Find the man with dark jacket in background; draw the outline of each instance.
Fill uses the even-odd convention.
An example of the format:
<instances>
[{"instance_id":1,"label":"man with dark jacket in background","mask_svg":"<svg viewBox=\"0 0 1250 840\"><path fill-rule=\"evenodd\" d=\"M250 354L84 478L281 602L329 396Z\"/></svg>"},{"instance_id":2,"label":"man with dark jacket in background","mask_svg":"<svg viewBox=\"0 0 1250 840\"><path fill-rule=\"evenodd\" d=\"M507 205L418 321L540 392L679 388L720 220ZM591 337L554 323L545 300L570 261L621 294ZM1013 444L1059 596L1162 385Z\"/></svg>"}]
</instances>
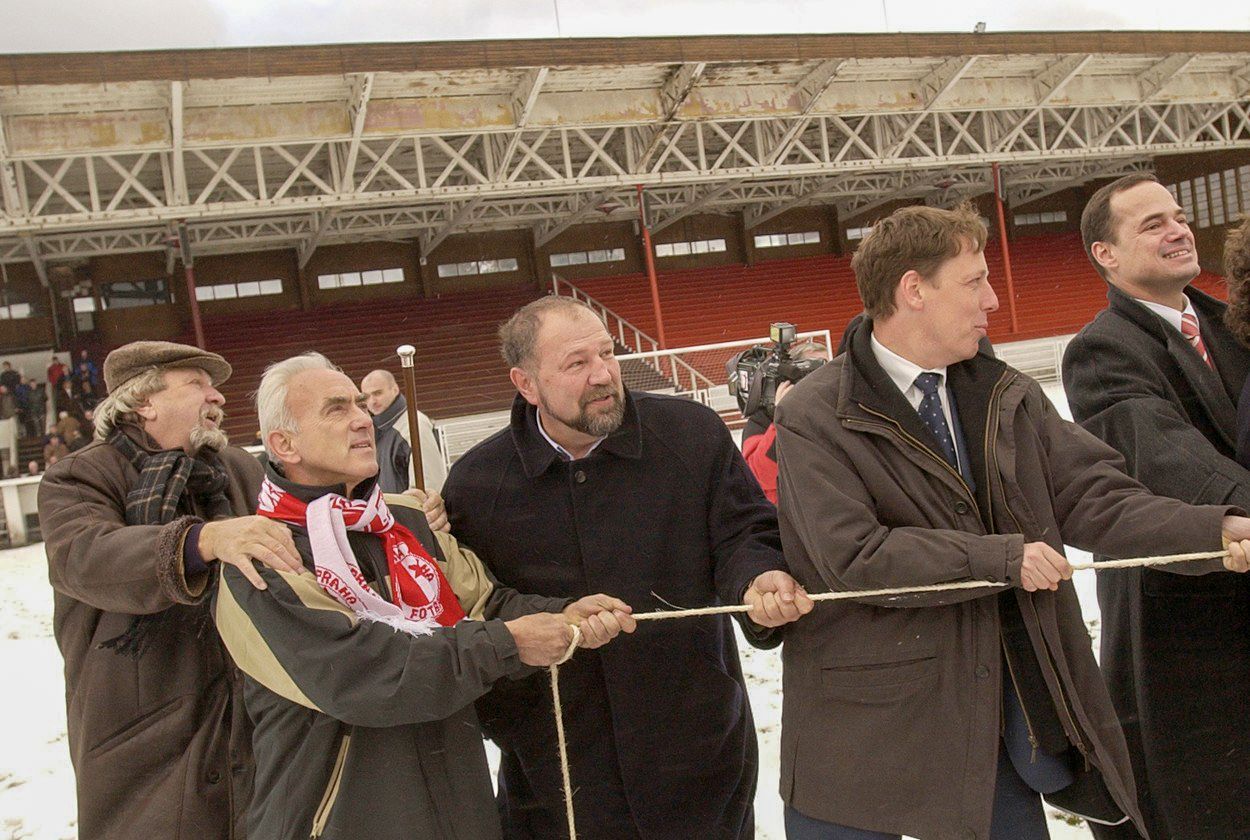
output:
<instances>
[{"instance_id":1,"label":"man with dark jacket in background","mask_svg":"<svg viewBox=\"0 0 1250 840\"><path fill-rule=\"evenodd\" d=\"M626 604L600 594L576 600L525 595L497 584L473 554L448 535L430 531L425 518L401 496L384 498L375 478L378 469L371 418L354 383L319 354L309 353L269 366L257 392L259 423L269 459L259 501L259 512L289 527L305 567L299 573L259 570L270 586L259 592L232 568L223 574L215 611L219 631L246 676L246 703L256 727L257 790L249 824L252 835L267 840L414 840L491 840L499 835L485 753L471 704L497 680L558 662L570 647L574 625L581 628L581 646L596 647L634 626Z\"/></svg>"},{"instance_id":2,"label":"man with dark jacket in background","mask_svg":"<svg viewBox=\"0 0 1250 840\"><path fill-rule=\"evenodd\" d=\"M510 425L458 459L444 487L454 533L475 549L488 568L506 585L554 597L575 597L602 590L649 609L748 603L748 635L765 647L781 640L767 629L793 621L813 605L785 570L776 528L776 513L750 475L723 421L712 410L686 399L625 391L609 334L593 310L569 298L547 296L522 307L500 330L503 354L518 392ZM758 760L754 729L730 619L723 615L648 623L626 641L575 656L560 671L579 834L602 840L703 840L751 837ZM478 706L484 729L502 750L499 797L506 837L544 840L565 835L565 813L548 677L542 674L499 684Z\"/></svg>"},{"instance_id":3,"label":"man with dark jacket in background","mask_svg":"<svg viewBox=\"0 0 1250 840\"><path fill-rule=\"evenodd\" d=\"M28 391L28 400L32 425L34 429L33 435L37 436L45 433L49 428L47 423L48 393L46 385L38 383L34 378L29 378L26 383Z\"/></svg>"},{"instance_id":4,"label":"man with dark jacket in background","mask_svg":"<svg viewBox=\"0 0 1250 840\"><path fill-rule=\"evenodd\" d=\"M1182 207L1152 175L1128 175L1094 193L1082 215L1081 230L1088 257L1108 284L1108 306L1070 342L1062 362L1065 389L1075 420L1123 454L1128 472L1154 492L1194 504L1231 504L1250 509L1250 473L1235 460L1237 400L1250 368L1250 353L1224 325L1225 304L1188 285L1200 273L1194 239ZM1183 840L1244 837L1250 825L1250 730L1241 714L1250 680L1250 579L1188 563L1099 574L1098 593L1102 619L1101 664L1127 737L1150 837ZM1094 827L1099 838L1136 837Z\"/></svg>"},{"instance_id":5,"label":"man with dark jacket in background","mask_svg":"<svg viewBox=\"0 0 1250 840\"><path fill-rule=\"evenodd\" d=\"M379 482L385 492L401 492L413 486L414 475L411 457L410 423L406 398L401 393L396 379L390 371L378 369L371 372L361 381L360 388L367 400L368 409L373 416L377 437L379 468ZM436 494L440 491L446 478L447 471L430 418L418 411L422 469L426 492Z\"/></svg>"},{"instance_id":6,"label":"man with dark jacket in background","mask_svg":"<svg viewBox=\"0 0 1250 840\"><path fill-rule=\"evenodd\" d=\"M300 560L287 530L276 522L248 515L253 510L263 471L254 457L228 445L220 426L223 399L217 388L232 372L221 356L186 345L143 341L117 348L104 362L109 396L99 407L98 440L50 466L39 486L39 512L54 593L53 629L64 658L69 749L77 780L79 836L84 840L181 839L240 840L252 787L251 726L243 706L240 680L211 624L207 600L217 567L233 564L256 585L263 586L252 560L283 569L300 569Z\"/></svg>"}]
</instances>

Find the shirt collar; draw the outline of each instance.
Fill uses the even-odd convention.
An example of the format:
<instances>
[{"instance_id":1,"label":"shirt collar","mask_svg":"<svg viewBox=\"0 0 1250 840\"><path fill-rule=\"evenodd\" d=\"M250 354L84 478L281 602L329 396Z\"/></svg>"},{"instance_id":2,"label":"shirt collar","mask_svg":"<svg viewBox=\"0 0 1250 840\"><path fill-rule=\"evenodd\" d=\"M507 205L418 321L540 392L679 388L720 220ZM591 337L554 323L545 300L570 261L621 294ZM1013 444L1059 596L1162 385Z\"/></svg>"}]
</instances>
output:
<instances>
[{"instance_id":1,"label":"shirt collar","mask_svg":"<svg viewBox=\"0 0 1250 840\"><path fill-rule=\"evenodd\" d=\"M1183 295L1185 306L1183 313L1169 306L1150 301L1134 298L1135 301L1153 312L1178 332L1181 332L1182 314L1189 314L1197 320L1196 311L1187 295Z\"/></svg>"},{"instance_id":2,"label":"shirt collar","mask_svg":"<svg viewBox=\"0 0 1250 840\"><path fill-rule=\"evenodd\" d=\"M570 461L577 460L565 448L558 443L546 432L541 419L541 411L535 411L538 430L544 439L566 460ZM600 437L592 444L583 457L587 457L607 438L605 436Z\"/></svg>"},{"instance_id":3,"label":"shirt collar","mask_svg":"<svg viewBox=\"0 0 1250 840\"><path fill-rule=\"evenodd\" d=\"M875 357L881 367L901 392L905 394L914 386L917 376L924 372L936 373L939 377L939 387L944 387L947 373L947 367L924 369L882 345L873 333L870 337L871 347Z\"/></svg>"}]
</instances>

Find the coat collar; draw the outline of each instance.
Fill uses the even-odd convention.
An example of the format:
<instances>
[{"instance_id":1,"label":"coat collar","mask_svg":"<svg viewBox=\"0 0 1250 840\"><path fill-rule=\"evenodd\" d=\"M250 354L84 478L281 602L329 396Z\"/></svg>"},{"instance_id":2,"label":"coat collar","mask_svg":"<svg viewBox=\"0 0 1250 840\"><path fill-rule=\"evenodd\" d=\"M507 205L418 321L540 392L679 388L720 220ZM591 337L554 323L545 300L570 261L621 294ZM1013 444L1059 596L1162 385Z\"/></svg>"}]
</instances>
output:
<instances>
[{"instance_id":1,"label":"coat collar","mask_svg":"<svg viewBox=\"0 0 1250 840\"><path fill-rule=\"evenodd\" d=\"M272 483L306 504L310 503L328 494L346 495L346 486L342 483L334 485L320 486L300 484L289 479L282 470L280 465L272 462L266 453L260 457L266 476ZM376 475L359 483L354 489L350 499L365 499L372 492L376 482Z\"/></svg>"},{"instance_id":2,"label":"coat collar","mask_svg":"<svg viewBox=\"0 0 1250 840\"><path fill-rule=\"evenodd\" d=\"M885 415L899 423L911 435L936 446L937 442L893 381L878 363L871 347L872 321L866 317L849 337L847 359L839 392L837 410L838 416L850 416L857 413L857 406ZM948 384L955 393L956 402L960 405L971 400L988 401L988 393L1006 369L1006 365L995 357L982 346L974 358L947 366Z\"/></svg>"},{"instance_id":3,"label":"coat collar","mask_svg":"<svg viewBox=\"0 0 1250 840\"><path fill-rule=\"evenodd\" d=\"M563 460L542 435L537 424L537 409L518 394L514 400L510 423L510 434L528 478L535 478L544 473L552 464ZM588 457L596 457L602 452L630 459L640 459L642 455L641 423L635 398L631 391L625 390L625 412L621 425L604 439Z\"/></svg>"},{"instance_id":4,"label":"coat collar","mask_svg":"<svg viewBox=\"0 0 1250 840\"><path fill-rule=\"evenodd\" d=\"M386 409L374 417L374 424L376 429L380 431L390 428L407 409L406 397L402 393L397 395L391 405Z\"/></svg>"},{"instance_id":5,"label":"coat collar","mask_svg":"<svg viewBox=\"0 0 1250 840\"><path fill-rule=\"evenodd\" d=\"M1180 333L1115 285L1108 284L1109 310L1128 321L1162 344L1174 360L1181 375L1202 404L1225 445L1231 450L1235 449L1236 411L1235 399L1240 393L1246 374L1246 353L1223 327L1224 304L1192 286L1183 289L1197 313L1204 342L1216 367L1214 372L1204 363L1198 353Z\"/></svg>"}]
</instances>

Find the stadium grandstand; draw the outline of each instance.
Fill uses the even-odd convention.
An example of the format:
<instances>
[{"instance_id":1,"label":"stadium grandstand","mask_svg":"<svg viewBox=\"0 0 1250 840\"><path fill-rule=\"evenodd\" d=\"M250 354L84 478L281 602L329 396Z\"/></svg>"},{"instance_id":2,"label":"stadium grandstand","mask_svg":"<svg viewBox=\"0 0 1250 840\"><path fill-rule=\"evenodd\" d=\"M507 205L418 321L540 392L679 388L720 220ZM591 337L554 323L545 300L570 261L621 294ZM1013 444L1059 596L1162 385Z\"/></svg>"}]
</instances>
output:
<instances>
[{"instance_id":1,"label":"stadium grandstand","mask_svg":"<svg viewBox=\"0 0 1250 840\"><path fill-rule=\"evenodd\" d=\"M496 353L494 329L520 303L550 292L588 297L606 312L623 354L749 341L778 319L837 337L858 308L849 257L874 220L902 205L975 202L991 225L989 265L1003 305L990 324L995 343L1042 349L1079 329L1104 303L1104 286L1086 260L1076 228L1091 191L1125 172L1154 171L1190 214L1205 269L1201 286L1219 293L1217 271L1224 231L1250 207L1250 33L1078 33L833 35L498 41L0 56L0 354L86 349L99 360L110 348L141 337L197 342L223 354L237 367L226 393L232 438L249 443L256 425L249 398L267 362L319 348L356 378L375 366L397 367L396 344L416 345L419 403L437 421L484 431L514 393ZM681 354L647 359L635 384L681 391ZM724 382L723 352L695 363L703 399Z\"/></svg>"}]
</instances>

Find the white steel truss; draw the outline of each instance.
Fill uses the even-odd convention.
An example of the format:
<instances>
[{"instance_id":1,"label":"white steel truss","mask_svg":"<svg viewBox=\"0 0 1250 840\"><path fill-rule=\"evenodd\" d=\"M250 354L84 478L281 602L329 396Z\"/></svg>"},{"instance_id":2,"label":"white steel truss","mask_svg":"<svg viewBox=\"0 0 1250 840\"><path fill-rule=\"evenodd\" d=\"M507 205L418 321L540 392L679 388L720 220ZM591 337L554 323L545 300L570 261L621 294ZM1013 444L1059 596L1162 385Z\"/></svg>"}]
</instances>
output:
<instances>
[{"instance_id":1,"label":"white steel truss","mask_svg":"<svg viewBox=\"0 0 1250 840\"><path fill-rule=\"evenodd\" d=\"M851 217L900 198L968 195L989 190L989 164L1002 165L1010 203L1022 203L1095 178L1145 168L1156 155L1250 148L1250 41L1246 53L995 55L958 54L925 59L872 60L841 58L774 63L688 61L672 65L577 68L551 66L439 74L359 72L300 80L177 80L119 87L117 103L88 85L35 93L0 86L0 261L69 260L118 251L164 250L170 225L187 223L196 254L294 246L303 266L321 244L373 238L417 238L425 255L453 234L510 227L532 228L538 245L587 220L636 218L635 184L645 186L658 229L698 212L740 212L753 228L794 207L826 203Z\"/></svg>"}]
</instances>

